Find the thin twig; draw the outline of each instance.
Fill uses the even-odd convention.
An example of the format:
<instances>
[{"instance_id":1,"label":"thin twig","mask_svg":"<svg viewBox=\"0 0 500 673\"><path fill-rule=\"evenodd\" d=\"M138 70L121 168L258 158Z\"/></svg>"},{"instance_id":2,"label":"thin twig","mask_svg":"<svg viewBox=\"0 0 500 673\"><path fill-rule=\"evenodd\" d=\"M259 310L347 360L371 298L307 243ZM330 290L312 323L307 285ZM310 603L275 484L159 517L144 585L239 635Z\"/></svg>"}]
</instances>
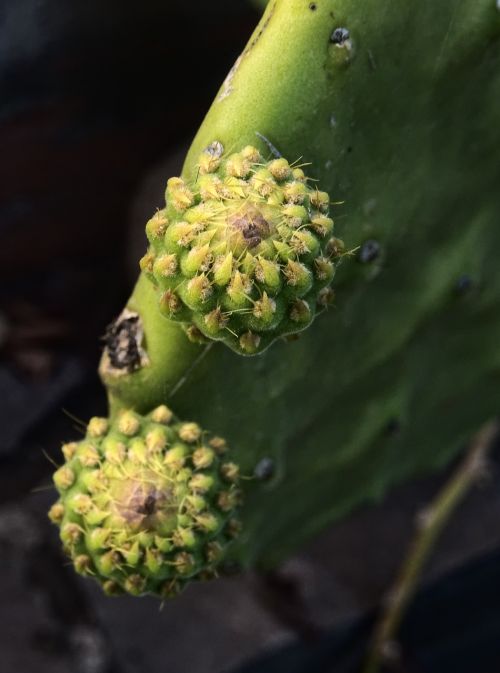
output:
<instances>
[{"instance_id":1,"label":"thin twig","mask_svg":"<svg viewBox=\"0 0 500 673\"><path fill-rule=\"evenodd\" d=\"M472 440L463 461L432 503L419 518L419 527L393 588L390 593L385 607L375 628L372 644L365 664L364 673L378 673L382 664L397 656L398 648L395 637L410 602L416 589L425 564L429 557L439 536L456 509L468 492L486 472L488 451L500 429L499 420L493 420L484 425Z\"/></svg>"}]
</instances>

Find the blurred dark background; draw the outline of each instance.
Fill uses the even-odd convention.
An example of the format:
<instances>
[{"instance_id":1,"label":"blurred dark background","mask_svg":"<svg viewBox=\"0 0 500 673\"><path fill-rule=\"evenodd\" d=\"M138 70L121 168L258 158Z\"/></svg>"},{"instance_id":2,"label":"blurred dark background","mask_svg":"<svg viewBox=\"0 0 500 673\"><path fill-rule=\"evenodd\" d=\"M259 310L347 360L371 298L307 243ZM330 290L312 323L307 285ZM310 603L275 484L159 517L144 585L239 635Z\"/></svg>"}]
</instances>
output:
<instances>
[{"instance_id":1,"label":"blurred dark background","mask_svg":"<svg viewBox=\"0 0 500 673\"><path fill-rule=\"evenodd\" d=\"M0 0L0 441L0 673L33 673L214 673L234 670L298 673L355 673L379 602L389 586L412 533L415 516L439 488L446 475L426 477L395 491L380 505L357 512L332 528L271 575L251 573L188 589L183 596L162 606L154 599L105 599L94 585L77 577L60 554L57 534L44 515L54 496L50 486L51 461L58 462L61 442L78 436L79 420L105 411L105 398L96 373L101 336L130 293L144 245L142 227L148 215L161 205L166 178L179 170L183 154L224 77L256 24L258 12L245 0L176 1ZM402 658L391 669L409 672L495 673L499 671L500 603L500 487L495 451L488 480L467 499L444 536L428 570L425 586L402 630Z\"/></svg>"}]
</instances>

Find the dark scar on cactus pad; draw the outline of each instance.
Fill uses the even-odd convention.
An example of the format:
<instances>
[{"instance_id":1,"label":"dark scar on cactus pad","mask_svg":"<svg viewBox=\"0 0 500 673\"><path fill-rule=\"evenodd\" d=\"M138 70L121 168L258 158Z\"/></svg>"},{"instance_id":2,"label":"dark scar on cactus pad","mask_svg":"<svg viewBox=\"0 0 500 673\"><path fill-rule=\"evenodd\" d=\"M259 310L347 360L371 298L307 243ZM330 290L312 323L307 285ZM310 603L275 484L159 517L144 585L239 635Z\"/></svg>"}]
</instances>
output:
<instances>
[{"instance_id":1,"label":"dark scar on cactus pad","mask_svg":"<svg viewBox=\"0 0 500 673\"><path fill-rule=\"evenodd\" d=\"M105 352L109 360L109 364L112 369L123 371L123 373L131 373L141 368L147 359L141 345L143 334L142 324L139 314L125 310L116 320L107 327L103 340L105 344Z\"/></svg>"},{"instance_id":2,"label":"dark scar on cactus pad","mask_svg":"<svg viewBox=\"0 0 500 673\"><path fill-rule=\"evenodd\" d=\"M461 295L465 294L471 290L474 284L472 278L467 274L463 274L457 279L455 287L455 291L457 295Z\"/></svg>"},{"instance_id":3,"label":"dark scar on cactus pad","mask_svg":"<svg viewBox=\"0 0 500 673\"><path fill-rule=\"evenodd\" d=\"M339 46L343 46L350 36L349 30L343 27L340 27L335 29L332 33L330 38L330 42Z\"/></svg>"},{"instance_id":4,"label":"dark scar on cactus pad","mask_svg":"<svg viewBox=\"0 0 500 673\"><path fill-rule=\"evenodd\" d=\"M264 457L259 461L255 467L254 472L254 476L258 479L262 481L268 481L274 476L275 472L275 462L272 458L268 457Z\"/></svg>"},{"instance_id":5,"label":"dark scar on cactus pad","mask_svg":"<svg viewBox=\"0 0 500 673\"><path fill-rule=\"evenodd\" d=\"M385 431L384 431L387 436L395 436L399 434L401 430L401 422L398 418L394 417L387 422L385 427Z\"/></svg>"},{"instance_id":6,"label":"dark scar on cactus pad","mask_svg":"<svg viewBox=\"0 0 500 673\"><path fill-rule=\"evenodd\" d=\"M381 252L381 247L378 241L371 239L364 242L361 246L358 253L358 259L362 264L366 264L374 261L380 256Z\"/></svg>"}]
</instances>

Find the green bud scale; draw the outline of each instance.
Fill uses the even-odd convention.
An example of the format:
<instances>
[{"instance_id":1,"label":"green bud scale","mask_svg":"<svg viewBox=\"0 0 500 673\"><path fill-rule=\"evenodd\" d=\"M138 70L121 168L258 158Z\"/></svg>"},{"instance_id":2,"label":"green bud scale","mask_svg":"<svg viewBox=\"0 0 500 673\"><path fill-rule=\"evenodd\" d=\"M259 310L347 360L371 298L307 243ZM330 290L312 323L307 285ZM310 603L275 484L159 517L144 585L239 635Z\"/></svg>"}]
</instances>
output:
<instances>
[{"instance_id":1,"label":"green bud scale","mask_svg":"<svg viewBox=\"0 0 500 673\"><path fill-rule=\"evenodd\" d=\"M332 246L333 220L328 216L330 196L310 184L302 169L281 158L266 162L256 148L248 146L239 152L226 156L220 142L213 142L199 157L197 179L192 185L179 178L170 178L167 184L165 209L157 213L145 226L150 248L141 261L141 269L157 288L160 311L169 318L180 321L192 332L193 327L205 337L224 342L238 353L248 355L261 352L277 338L301 331L311 323L317 311L326 307L321 299L334 276L336 264L342 255L339 245Z\"/></svg>"},{"instance_id":2,"label":"green bud scale","mask_svg":"<svg viewBox=\"0 0 500 673\"><path fill-rule=\"evenodd\" d=\"M168 408L162 405L145 417L128 410L123 411L111 422L95 418L88 423L86 438L62 447L66 461L53 476L60 498L49 511L49 518L59 526L63 546L79 573L97 579L109 595L128 593L135 595L150 593L163 597L175 595L191 580L214 576L233 537L240 496L238 466L225 458L226 444L220 437L211 437L195 423L177 422Z\"/></svg>"}]
</instances>

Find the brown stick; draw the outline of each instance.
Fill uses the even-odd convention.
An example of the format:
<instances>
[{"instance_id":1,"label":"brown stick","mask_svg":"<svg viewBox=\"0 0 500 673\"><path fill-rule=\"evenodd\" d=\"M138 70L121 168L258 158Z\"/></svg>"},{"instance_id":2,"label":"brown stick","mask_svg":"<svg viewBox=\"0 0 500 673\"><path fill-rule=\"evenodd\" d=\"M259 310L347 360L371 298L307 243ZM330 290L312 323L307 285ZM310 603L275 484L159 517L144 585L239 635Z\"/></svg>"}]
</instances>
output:
<instances>
[{"instance_id":1,"label":"brown stick","mask_svg":"<svg viewBox=\"0 0 500 673\"><path fill-rule=\"evenodd\" d=\"M395 636L416 589L424 567L441 533L458 506L469 491L487 471L487 455L494 439L500 430L499 420L493 420L484 425L474 437L461 464L431 504L424 512L420 519L420 525L395 583L389 594L385 607L375 628L373 639L363 671L365 673L378 673L382 664L397 657L398 648Z\"/></svg>"}]
</instances>

